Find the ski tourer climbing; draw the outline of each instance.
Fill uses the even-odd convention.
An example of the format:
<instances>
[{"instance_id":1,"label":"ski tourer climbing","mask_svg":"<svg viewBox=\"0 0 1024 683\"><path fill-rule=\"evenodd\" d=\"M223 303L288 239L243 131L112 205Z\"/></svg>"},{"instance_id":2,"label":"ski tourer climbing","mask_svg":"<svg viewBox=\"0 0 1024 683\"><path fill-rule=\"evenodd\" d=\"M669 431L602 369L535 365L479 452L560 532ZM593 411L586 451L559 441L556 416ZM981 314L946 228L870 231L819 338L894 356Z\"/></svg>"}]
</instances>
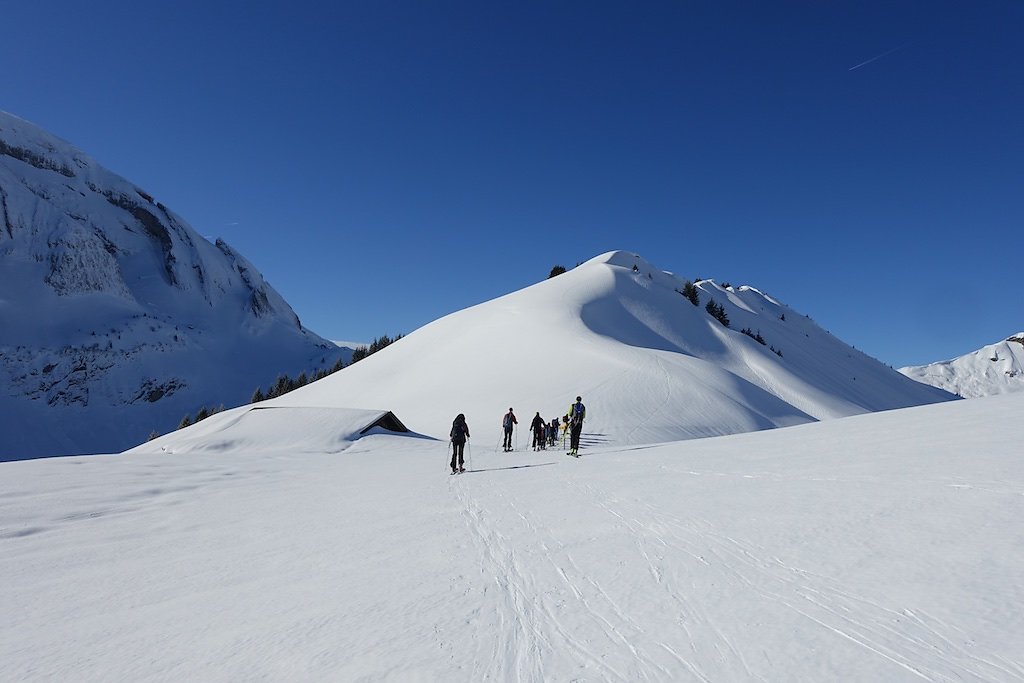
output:
<instances>
[{"instance_id":1,"label":"ski tourer climbing","mask_svg":"<svg viewBox=\"0 0 1024 683\"><path fill-rule=\"evenodd\" d=\"M531 430L533 434L533 449L535 450L544 449L546 442L546 421L540 415L539 410L531 422Z\"/></svg>"},{"instance_id":2,"label":"ski tourer climbing","mask_svg":"<svg viewBox=\"0 0 1024 683\"><path fill-rule=\"evenodd\" d=\"M514 427L518 422L512 408L510 407L508 412L504 415L502 423L504 434L503 448L505 452L513 451L512 442L512 436Z\"/></svg>"},{"instance_id":3,"label":"ski tourer climbing","mask_svg":"<svg viewBox=\"0 0 1024 683\"><path fill-rule=\"evenodd\" d=\"M568 454L579 457L579 445L582 428L586 415L586 410L580 396L577 396L575 403L571 405L567 415L570 421L570 450Z\"/></svg>"},{"instance_id":4,"label":"ski tourer climbing","mask_svg":"<svg viewBox=\"0 0 1024 683\"><path fill-rule=\"evenodd\" d=\"M469 429L464 414L460 413L455 419L450 432L450 436L452 447L452 455L451 464L452 474L456 474L465 471L464 466L464 450L466 442L470 435Z\"/></svg>"}]
</instances>

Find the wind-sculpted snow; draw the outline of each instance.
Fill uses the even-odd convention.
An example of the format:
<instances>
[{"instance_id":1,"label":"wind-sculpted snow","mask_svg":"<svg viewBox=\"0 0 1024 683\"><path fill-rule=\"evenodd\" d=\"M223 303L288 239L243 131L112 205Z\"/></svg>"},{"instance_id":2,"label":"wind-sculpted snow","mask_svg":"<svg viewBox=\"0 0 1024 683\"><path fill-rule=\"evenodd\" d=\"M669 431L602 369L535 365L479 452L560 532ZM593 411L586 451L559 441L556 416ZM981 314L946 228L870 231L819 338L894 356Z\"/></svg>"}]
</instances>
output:
<instances>
[{"instance_id":1,"label":"wind-sculpted snow","mask_svg":"<svg viewBox=\"0 0 1024 683\"><path fill-rule=\"evenodd\" d=\"M169 432L187 413L245 402L257 386L268 386L280 374L298 375L332 363L339 353L333 345L301 327L298 317L251 264L222 242L213 246L149 193L107 170L68 143L16 117L0 112L0 380L0 459L120 450L141 441L152 432Z\"/></svg>"},{"instance_id":2,"label":"wind-sculpted snow","mask_svg":"<svg viewBox=\"0 0 1024 683\"><path fill-rule=\"evenodd\" d=\"M607 447L588 429L581 459L566 457L560 450L530 451L520 431L515 452L502 453L486 428L475 431L467 449L467 473L448 476L445 442L379 435L350 440L365 414L311 408L237 409L189 428L196 449L136 451L130 454L0 463L0 681L71 680L607 681L1024 681L1024 534L1024 461L1019 457L1024 393L849 417L775 430L650 446ZM324 441L331 422L341 443Z\"/></svg>"}]
</instances>

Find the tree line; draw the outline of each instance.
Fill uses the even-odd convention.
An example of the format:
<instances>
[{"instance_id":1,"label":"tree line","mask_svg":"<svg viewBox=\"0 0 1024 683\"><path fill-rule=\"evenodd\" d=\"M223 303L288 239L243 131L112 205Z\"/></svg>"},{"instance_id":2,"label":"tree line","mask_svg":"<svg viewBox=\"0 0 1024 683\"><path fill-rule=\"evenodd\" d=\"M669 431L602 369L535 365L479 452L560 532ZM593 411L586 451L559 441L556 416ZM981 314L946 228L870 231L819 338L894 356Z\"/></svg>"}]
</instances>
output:
<instances>
[{"instance_id":1,"label":"tree line","mask_svg":"<svg viewBox=\"0 0 1024 683\"><path fill-rule=\"evenodd\" d=\"M257 387L251 396L250 403L255 403L281 396L308 384L322 379L346 367L347 367L340 357L330 368L320 368L309 373L304 371L293 377L281 373L272 384L264 390L262 386ZM354 348L349 366L379 351L402 338L402 334L392 337L385 335L374 339L371 344ZM177 429L183 429L225 409L221 403L217 408L201 407L194 417L190 414L185 415L179 424ZM155 438L155 433L150 435L150 439Z\"/></svg>"}]
</instances>

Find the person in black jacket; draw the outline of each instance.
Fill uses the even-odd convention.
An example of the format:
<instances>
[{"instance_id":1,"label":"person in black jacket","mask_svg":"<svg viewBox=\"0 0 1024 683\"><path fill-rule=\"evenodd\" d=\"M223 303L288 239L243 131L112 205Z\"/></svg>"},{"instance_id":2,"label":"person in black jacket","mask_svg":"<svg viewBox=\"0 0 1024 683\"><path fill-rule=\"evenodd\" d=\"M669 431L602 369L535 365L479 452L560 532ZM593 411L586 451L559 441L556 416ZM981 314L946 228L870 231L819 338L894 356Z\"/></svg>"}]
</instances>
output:
<instances>
[{"instance_id":1,"label":"person in black jacket","mask_svg":"<svg viewBox=\"0 0 1024 683\"><path fill-rule=\"evenodd\" d=\"M539 410L531 423L531 429L533 433L533 449L536 450L545 448L546 440L545 436L546 428L546 421L540 415Z\"/></svg>"},{"instance_id":2,"label":"person in black jacket","mask_svg":"<svg viewBox=\"0 0 1024 683\"><path fill-rule=\"evenodd\" d=\"M574 456L579 457L579 447L581 434L584 420L586 416L586 410L579 395L575 403L571 405L567 415L570 419L571 432L570 433L570 449L569 454Z\"/></svg>"},{"instance_id":3,"label":"person in black jacket","mask_svg":"<svg viewBox=\"0 0 1024 683\"><path fill-rule=\"evenodd\" d=\"M452 446L452 458L451 462L452 474L464 472L464 450L465 444L470 435L469 429L464 414L460 413L453 422L450 434Z\"/></svg>"},{"instance_id":4,"label":"person in black jacket","mask_svg":"<svg viewBox=\"0 0 1024 683\"><path fill-rule=\"evenodd\" d=\"M518 422L512 408L510 408L503 418L503 430L504 436L503 447L506 452L513 450L512 441L513 428Z\"/></svg>"}]
</instances>

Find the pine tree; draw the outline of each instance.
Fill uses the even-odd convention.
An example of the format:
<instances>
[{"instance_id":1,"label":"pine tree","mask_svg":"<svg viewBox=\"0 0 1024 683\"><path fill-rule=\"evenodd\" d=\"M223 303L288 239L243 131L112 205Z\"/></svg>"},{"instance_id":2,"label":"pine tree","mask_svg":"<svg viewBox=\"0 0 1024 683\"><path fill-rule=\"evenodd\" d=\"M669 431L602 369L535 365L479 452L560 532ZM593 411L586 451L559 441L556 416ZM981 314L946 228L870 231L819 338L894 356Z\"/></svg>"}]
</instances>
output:
<instances>
[{"instance_id":1,"label":"pine tree","mask_svg":"<svg viewBox=\"0 0 1024 683\"><path fill-rule=\"evenodd\" d=\"M260 387L257 387L253 394L251 398L250 403L257 403L266 399Z\"/></svg>"},{"instance_id":2,"label":"pine tree","mask_svg":"<svg viewBox=\"0 0 1024 683\"><path fill-rule=\"evenodd\" d=\"M714 299L710 299L705 307L706 311L723 325L727 327L729 326L730 322L726 313L723 305L717 303Z\"/></svg>"},{"instance_id":3,"label":"pine tree","mask_svg":"<svg viewBox=\"0 0 1024 683\"><path fill-rule=\"evenodd\" d=\"M286 375L282 374L279 375L272 388L274 396L282 396L293 389L293 381Z\"/></svg>"},{"instance_id":4,"label":"pine tree","mask_svg":"<svg viewBox=\"0 0 1024 683\"><path fill-rule=\"evenodd\" d=\"M699 291L692 281L686 280L681 293L686 298L695 306L699 306Z\"/></svg>"},{"instance_id":5,"label":"pine tree","mask_svg":"<svg viewBox=\"0 0 1024 683\"><path fill-rule=\"evenodd\" d=\"M192 424L191 415L185 415L180 422L177 429L184 429Z\"/></svg>"},{"instance_id":6,"label":"pine tree","mask_svg":"<svg viewBox=\"0 0 1024 683\"><path fill-rule=\"evenodd\" d=\"M563 266L559 265L555 265L551 270L549 274L548 279L549 279L566 272L566 270Z\"/></svg>"}]
</instances>

